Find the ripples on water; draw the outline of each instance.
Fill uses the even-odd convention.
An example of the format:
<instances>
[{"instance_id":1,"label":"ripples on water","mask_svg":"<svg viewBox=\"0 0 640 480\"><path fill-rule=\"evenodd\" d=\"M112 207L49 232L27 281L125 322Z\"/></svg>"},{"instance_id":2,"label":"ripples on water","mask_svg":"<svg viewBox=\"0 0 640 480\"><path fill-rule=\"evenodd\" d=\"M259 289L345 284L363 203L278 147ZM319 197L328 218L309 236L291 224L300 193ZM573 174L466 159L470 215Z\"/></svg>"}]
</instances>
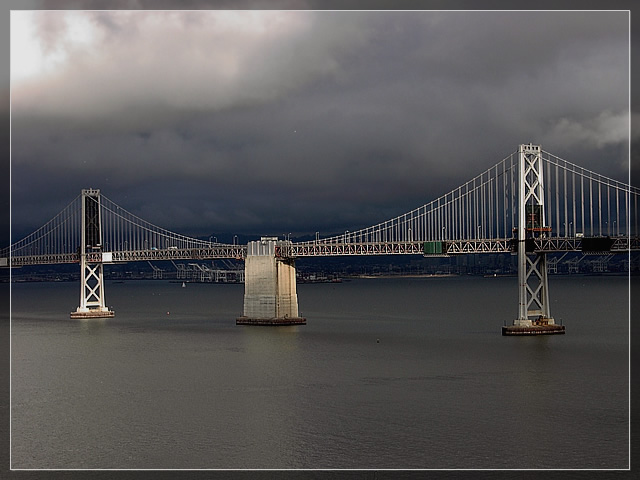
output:
<instances>
[{"instance_id":1,"label":"ripples on water","mask_svg":"<svg viewBox=\"0 0 640 480\"><path fill-rule=\"evenodd\" d=\"M291 327L241 327L234 324L242 308L243 285L189 284L187 288L164 281L106 283L107 302L117 311L114 319L85 321L69 320L69 312L77 307L78 285L69 283L13 285L12 350L12 468L594 468L626 468L628 464L628 318L627 277L551 277L552 315L567 326L566 335L525 338L501 337L500 327L515 317L517 302L516 278L440 278L356 280L339 284L298 285L300 313L308 318L308 325Z\"/></svg>"}]
</instances>

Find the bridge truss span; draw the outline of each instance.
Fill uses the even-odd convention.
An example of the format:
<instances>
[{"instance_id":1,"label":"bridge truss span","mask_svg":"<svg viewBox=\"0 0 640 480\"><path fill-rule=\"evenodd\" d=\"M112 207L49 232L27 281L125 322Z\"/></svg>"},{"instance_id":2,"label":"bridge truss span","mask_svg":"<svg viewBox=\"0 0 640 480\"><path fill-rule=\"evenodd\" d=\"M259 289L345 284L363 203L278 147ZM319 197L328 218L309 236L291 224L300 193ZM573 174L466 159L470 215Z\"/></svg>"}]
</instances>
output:
<instances>
[{"instance_id":1,"label":"bridge truss span","mask_svg":"<svg viewBox=\"0 0 640 480\"><path fill-rule=\"evenodd\" d=\"M233 259L242 260L246 255L246 246L236 245L226 245L220 244L220 245L203 248L183 248L156 250L139 250L110 252L107 262L157 261L172 260L200 260ZM94 254L96 259L102 254Z\"/></svg>"},{"instance_id":2,"label":"bridge truss span","mask_svg":"<svg viewBox=\"0 0 640 480\"><path fill-rule=\"evenodd\" d=\"M440 257L464 254L501 253L508 253L515 254L517 250L517 241L515 237L498 239L483 239L451 240L439 242L442 251L432 253L426 252L424 242L370 243L326 243L318 242L314 244L283 242L277 251L278 256L294 258L325 256L397 255L408 254L420 254L426 257ZM583 244L584 237L542 237L531 239L528 252L534 253L579 252L590 254L602 254L601 250L591 250ZM617 237L594 237L598 239L607 240L606 250L615 253L621 253L640 250L640 238L636 237L621 236Z\"/></svg>"},{"instance_id":3,"label":"bridge truss span","mask_svg":"<svg viewBox=\"0 0 640 480\"><path fill-rule=\"evenodd\" d=\"M368 243L361 242L345 243L291 243L287 245L285 242L277 253L283 257L291 257L336 256L386 255L395 254L423 254L423 245L419 242L390 242Z\"/></svg>"}]
</instances>

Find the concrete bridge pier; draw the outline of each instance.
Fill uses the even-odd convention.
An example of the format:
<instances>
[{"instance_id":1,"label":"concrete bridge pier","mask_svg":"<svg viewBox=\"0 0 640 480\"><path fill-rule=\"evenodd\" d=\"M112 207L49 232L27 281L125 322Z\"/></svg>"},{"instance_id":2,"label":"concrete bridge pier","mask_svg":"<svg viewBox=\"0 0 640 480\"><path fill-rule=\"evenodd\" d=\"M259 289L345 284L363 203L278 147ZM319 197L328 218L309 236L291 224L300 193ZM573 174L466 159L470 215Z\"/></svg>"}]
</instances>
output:
<instances>
[{"instance_id":1,"label":"concrete bridge pier","mask_svg":"<svg viewBox=\"0 0 640 480\"><path fill-rule=\"evenodd\" d=\"M249 242L247 248L247 255L245 259L245 287L243 316L236 318L236 325L291 325L306 324L306 319L299 317L296 287L296 273L294 260L280 255L281 249L285 241L279 241L274 237L262 237L260 241Z\"/></svg>"}]
</instances>

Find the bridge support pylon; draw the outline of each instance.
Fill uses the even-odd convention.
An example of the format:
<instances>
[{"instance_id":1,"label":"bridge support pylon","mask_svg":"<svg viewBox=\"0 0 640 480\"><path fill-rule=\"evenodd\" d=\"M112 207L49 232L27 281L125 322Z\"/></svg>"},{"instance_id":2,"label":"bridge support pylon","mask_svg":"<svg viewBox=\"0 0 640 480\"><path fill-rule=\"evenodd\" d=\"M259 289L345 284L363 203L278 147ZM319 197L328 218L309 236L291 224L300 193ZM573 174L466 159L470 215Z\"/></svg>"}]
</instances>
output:
<instances>
[{"instance_id":1,"label":"bridge support pylon","mask_svg":"<svg viewBox=\"0 0 640 480\"><path fill-rule=\"evenodd\" d=\"M279 241L273 237L262 237L260 241L249 242L247 248L247 255L245 259L245 287L243 316L236 318L236 325L293 325L306 324L306 319L299 316L296 286L296 278L295 263L293 259L282 255L282 247L285 242Z\"/></svg>"},{"instance_id":2,"label":"bridge support pylon","mask_svg":"<svg viewBox=\"0 0 640 480\"><path fill-rule=\"evenodd\" d=\"M70 313L70 317L76 319L99 318L107 318L114 317L115 313L105 305L103 270L102 238L100 212L100 191L92 189L82 189L82 225L81 242L79 251L81 272L80 285L80 304L76 311Z\"/></svg>"},{"instance_id":3,"label":"bridge support pylon","mask_svg":"<svg viewBox=\"0 0 640 480\"><path fill-rule=\"evenodd\" d=\"M550 313L546 256L545 252L535 252L535 239L545 237L552 229L546 225L544 202L544 180L542 164L541 149L540 145L524 144L519 146L519 188L517 242L519 306L518 316L511 326L504 326L502 330L503 335L531 335L565 333L565 327L557 325Z\"/></svg>"}]
</instances>

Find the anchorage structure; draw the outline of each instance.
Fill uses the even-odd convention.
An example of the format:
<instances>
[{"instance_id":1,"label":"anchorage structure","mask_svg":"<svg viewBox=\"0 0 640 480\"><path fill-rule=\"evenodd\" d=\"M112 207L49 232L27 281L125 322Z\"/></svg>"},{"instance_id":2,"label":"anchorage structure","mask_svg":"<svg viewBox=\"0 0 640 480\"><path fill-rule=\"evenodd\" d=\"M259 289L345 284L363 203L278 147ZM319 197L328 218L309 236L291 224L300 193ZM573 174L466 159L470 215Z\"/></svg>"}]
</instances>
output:
<instances>
[{"instance_id":1,"label":"anchorage structure","mask_svg":"<svg viewBox=\"0 0 640 480\"><path fill-rule=\"evenodd\" d=\"M79 251L79 258L81 270L80 287L80 304L76 311L70 314L71 318L106 318L113 317L115 313L105 305L103 273L103 261L100 204L100 191L96 189L82 189L82 217L81 240Z\"/></svg>"},{"instance_id":2,"label":"anchorage structure","mask_svg":"<svg viewBox=\"0 0 640 480\"><path fill-rule=\"evenodd\" d=\"M519 146L519 170L517 239L519 307L518 316L513 322L513 326L503 327L503 335L510 335L564 333L564 326L556 325L550 313L549 302L546 253L542 251L534 252L536 239L546 238L551 231L551 227L546 225L544 202L544 178L542 164L541 149L540 145L524 144Z\"/></svg>"}]
</instances>

